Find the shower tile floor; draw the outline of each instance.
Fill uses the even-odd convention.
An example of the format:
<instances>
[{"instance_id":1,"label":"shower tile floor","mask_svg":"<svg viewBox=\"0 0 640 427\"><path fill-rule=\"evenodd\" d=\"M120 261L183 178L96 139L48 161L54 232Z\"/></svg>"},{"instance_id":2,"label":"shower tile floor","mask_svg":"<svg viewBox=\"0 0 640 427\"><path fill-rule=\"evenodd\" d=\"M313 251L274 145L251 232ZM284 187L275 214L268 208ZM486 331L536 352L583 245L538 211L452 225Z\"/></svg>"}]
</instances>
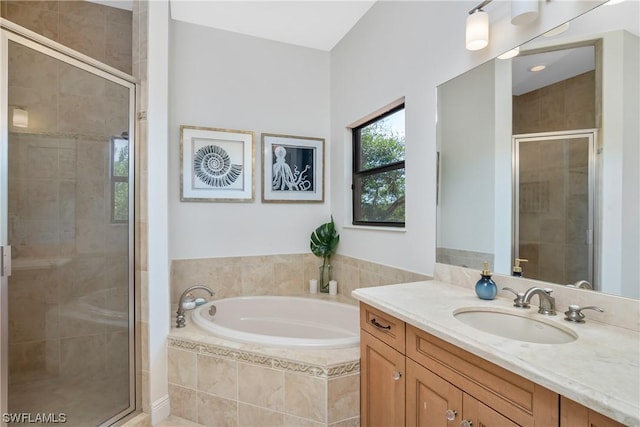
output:
<instances>
[{"instance_id":1,"label":"shower tile floor","mask_svg":"<svg viewBox=\"0 0 640 427\"><path fill-rule=\"evenodd\" d=\"M117 413L126 409L129 403L129 385L126 375L117 375L112 372L92 377L56 377L30 382L9 385L9 400L8 404L10 413L29 413L34 420L37 414L66 414L66 423L60 424L69 427L89 427L98 425ZM33 426L50 426L55 425L50 423L28 423ZM25 425L23 423L8 423L9 426Z\"/></svg>"}]
</instances>

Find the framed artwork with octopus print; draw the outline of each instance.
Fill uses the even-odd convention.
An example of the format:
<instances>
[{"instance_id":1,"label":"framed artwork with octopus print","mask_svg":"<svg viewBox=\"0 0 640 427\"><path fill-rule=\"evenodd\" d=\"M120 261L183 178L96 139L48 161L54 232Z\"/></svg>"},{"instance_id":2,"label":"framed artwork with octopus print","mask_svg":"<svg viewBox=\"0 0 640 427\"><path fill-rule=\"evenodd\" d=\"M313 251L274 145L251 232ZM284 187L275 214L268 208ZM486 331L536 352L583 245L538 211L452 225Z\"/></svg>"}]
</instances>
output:
<instances>
[{"instance_id":1,"label":"framed artwork with octopus print","mask_svg":"<svg viewBox=\"0 0 640 427\"><path fill-rule=\"evenodd\" d=\"M190 126L182 125L180 129L181 201L214 202L241 202L252 201L254 197L254 133L249 131Z\"/></svg>"},{"instance_id":2,"label":"framed artwork with octopus print","mask_svg":"<svg viewBox=\"0 0 640 427\"><path fill-rule=\"evenodd\" d=\"M324 201L324 139L318 138L262 133L263 160L262 201L266 203L272 202L291 203L308 203Z\"/></svg>"}]
</instances>

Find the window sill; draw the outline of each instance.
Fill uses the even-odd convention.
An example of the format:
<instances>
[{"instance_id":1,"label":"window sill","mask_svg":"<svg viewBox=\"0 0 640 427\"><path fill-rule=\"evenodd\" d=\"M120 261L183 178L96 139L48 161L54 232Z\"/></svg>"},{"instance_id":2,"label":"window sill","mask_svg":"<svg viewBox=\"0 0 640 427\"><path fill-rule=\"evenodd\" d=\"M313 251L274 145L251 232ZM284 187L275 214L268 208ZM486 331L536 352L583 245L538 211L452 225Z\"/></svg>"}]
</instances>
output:
<instances>
[{"instance_id":1,"label":"window sill","mask_svg":"<svg viewBox=\"0 0 640 427\"><path fill-rule=\"evenodd\" d=\"M345 229L363 230L372 231L382 231L389 232L406 233L406 227L395 227L373 226L351 225L343 225L342 228Z\"/></svg>"}]
</instances>

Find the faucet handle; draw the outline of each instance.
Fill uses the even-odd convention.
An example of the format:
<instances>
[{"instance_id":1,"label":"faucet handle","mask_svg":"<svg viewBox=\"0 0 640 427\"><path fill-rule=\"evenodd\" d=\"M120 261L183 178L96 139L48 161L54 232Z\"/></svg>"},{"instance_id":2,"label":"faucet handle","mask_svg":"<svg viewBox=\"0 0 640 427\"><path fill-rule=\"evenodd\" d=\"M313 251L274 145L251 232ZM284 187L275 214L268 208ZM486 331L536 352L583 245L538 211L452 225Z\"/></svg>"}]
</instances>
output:
<instances>
[{"instance_id":1,"label":"faucet handle","mask_svg":"<svg viewBox=\"0 0 640 427\"><path fill-rule=\"evenodd\" d=\"M524 308L529 308L529 303L525 302L524 299L524 293L515 291L515 290L509 287L505 287L501 289L504 290L512 292L516 297L513 301L515 307Z\"/></svg>"},{"instance_id":2,"label":"faucet handle","mask_svg":"<svg viewBox=\"0 0 640 427\"><path fill-rule=\"evenodd\" d=\"M592 309L599 312L603 312L605 311L596 306L581 307L573 304L568 306L568 311L564 312L565 316L564 320L577 323L585 323L585 316L581 311L587 309Z\"/></svg>"}]
</instances>

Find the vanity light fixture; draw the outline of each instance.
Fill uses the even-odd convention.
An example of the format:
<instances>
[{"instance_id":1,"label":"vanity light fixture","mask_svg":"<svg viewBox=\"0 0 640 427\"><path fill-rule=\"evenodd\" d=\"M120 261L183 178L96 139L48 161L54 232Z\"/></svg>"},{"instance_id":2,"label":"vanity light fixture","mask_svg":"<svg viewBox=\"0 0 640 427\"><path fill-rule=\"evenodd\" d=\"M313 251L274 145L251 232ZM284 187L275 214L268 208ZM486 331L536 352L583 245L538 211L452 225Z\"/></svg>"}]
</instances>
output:
<instances>
[{"instance_id":1,"label":"vanity light fixture","mask_svg":"<svg viewBox=\"0 0 640 427\"><path fill-rule=\"evenodd\" d=\"M511 0L511 25L526 25L532 22L537 19L539 14L538 9L538 0Z\"/></svg>"},{"instance_id":2,"label":"vanity light fixture","mask_svg":"<svg viewBox=\"0 0 640 427\"><path fill-rule=\"evenodd\" d=\"M546 67L545 65L537 65L530 68L529 67L529 71L534 72L538 72L543 70L547 68Z\"/></svg>"},{"instance_id":3,"label":"vanity light fixture","mask_svg":"<svg viewBox=\"0 0 640 427\"><path fill-rule=\"evenodd\" d=\"M29 118L28 115L28 111L22 108L17 107L13 109L12 119L12 123L14 127L24 128L28 127L28 122Z\"/></svg>"},{"instance_id":4,"label":"vanity light fixture","mask_svg":"<svg viewBox=\"0 0 640 427\"><path fill-rule=\"evenodd\" d=\"M499 59L503 59L501 60L513 58L519 54L519 47L515 47L515 48L508 51L496 57Z\"/></svg>"},{"instance_id":5,"label":"vanity light fixture","mask_svg":"<svg viewBox=\"0 0 640 427\"><path fill-rule=\"evenodd\" d=\"M480 50L487 46L489 41L489 19L488 14L481 9L493 0L486 0L471 10L469 12L466 22L466 49L471 51Z\"/></svg>"}]
</instances>

